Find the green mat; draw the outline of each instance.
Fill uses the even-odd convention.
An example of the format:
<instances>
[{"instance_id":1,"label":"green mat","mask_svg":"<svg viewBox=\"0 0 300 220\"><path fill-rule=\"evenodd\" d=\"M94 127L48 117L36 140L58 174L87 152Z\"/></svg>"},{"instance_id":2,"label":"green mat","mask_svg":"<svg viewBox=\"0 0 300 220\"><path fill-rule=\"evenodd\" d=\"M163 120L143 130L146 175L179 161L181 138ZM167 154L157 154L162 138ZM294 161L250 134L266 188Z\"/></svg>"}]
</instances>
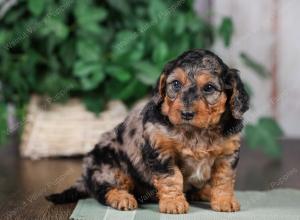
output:
<instances>
[{"instance_id":1,"label":"green mat","mask_svg":"<svg viewBox=\"0 0 300 220\"><path fill-rule=\"evenodd\" d=\"M259 192L257 191L252 191L236 192L237 196L241 204L241 211L234 213L224 213L212 211L207 203L198 202L190 204L190 210L188 214L179 215L163 214L159 213L157 204L140 205L138 210L133 211L120 211L101 205L93 199L87 199L79 201L70 218L74 220L152 220L189 220L187 219L198 220L247 220L300 220L300 190L286 189L278 189L276 190Z\"/></svg>"}]
</instances>

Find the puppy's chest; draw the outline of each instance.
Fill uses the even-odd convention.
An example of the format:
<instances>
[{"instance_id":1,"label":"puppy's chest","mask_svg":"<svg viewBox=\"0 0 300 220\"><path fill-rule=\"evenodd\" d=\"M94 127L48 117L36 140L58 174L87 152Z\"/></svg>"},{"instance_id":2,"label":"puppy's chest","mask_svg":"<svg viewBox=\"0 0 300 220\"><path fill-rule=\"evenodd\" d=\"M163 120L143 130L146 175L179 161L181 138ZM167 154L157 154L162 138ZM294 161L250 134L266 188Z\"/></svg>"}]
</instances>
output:
<instances>
[{"instance_id":1,"label":"puppy's chest","mask_svg":"<svg viewBox=\"0 0 300 220\"><path fill-rule=\"evenodd\" d=\"M184 177L185 185L192 185L195 187L200 188L211 178L212 168L216 159L223 155L223 145L219 143L224 141L218 138L213 139L207 135L199 134L201 135L196 135L190 138L182 137L181 142L183 143L178 151L177 156L179 160L180 168Z\"/></svg>"},{"instance_id":2,"label":"puppy's chest","mask_svg":"<svg viewBox=\"0 0 300 220\"><path fill-rule=\"evenodd\" d=\"M216 157L212 156L204 151L189 152L191 150L187 148L188 149L183 149L179 157L179 161L180 161L179 165L183 175L184 179L185 185L189 185L190 184L198 188L202 187L206 181L210 180L212 169L212 167L215 161ZM195 154L190 154L193 153Z\"/></svg>"},{"instance_id":3,"label":"puppy's chest","mask_svg":"<svg viewBox=\"0 0 300 220\"><path fill-rule=\"evenodd\" d=\"M205 182L207 182L211 177L212 169L215 161L226 156L233 154L239 147L239 135L229 137L225 138L216 135L212 135L208 133L195 133L191 135L174 135L170 136L166 135L164 139L164 143L170 143L173 147L168 149L174 149L178 164L184 177L185 185L193 185L194 187L201 188Z\"/></svg>"},{"instance_id":4,"label":"puppy's chest","mask_svg":"<svg viewBox=\"0 0 300 220\"><path fill-rule=\"evenodd\" d=\"M192 139L186 140L187 139L182 139L183 144L179 150L177 156L179 160L180 168L182 171L184 177L185 185L192 185L197 188L201 188L211 177L212 172L215 161L225 156L232 155L239 147L239 136L234 136L226 139L222 138L218 138L212 139L207 136L197 136Z\"/></svg>"}]
</instances>

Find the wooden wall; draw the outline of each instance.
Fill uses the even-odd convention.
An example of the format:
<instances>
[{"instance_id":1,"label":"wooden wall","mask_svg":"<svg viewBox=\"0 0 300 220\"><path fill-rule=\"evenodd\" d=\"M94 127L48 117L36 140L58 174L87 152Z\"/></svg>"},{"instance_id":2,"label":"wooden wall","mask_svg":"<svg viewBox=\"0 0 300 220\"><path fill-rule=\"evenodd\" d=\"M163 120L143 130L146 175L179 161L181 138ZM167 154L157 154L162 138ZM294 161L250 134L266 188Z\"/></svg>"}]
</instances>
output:
<instances>
[{"instance_id":1,"label":"wooden wall","mask_svg":"<svg viewBox=\"0 0 300 220\"><path fill-rule=\"evenodd\" d=\"M287 137L300 137L300 131L298 125L300 122L300 22L300 0L254 0L250 1L232 0L213 0L212 8L214 12L213 21L219 24L222 16L232 16L235 26L235 31L231 47L228 49L223 46L221 42L217 43L214 49L230 66L240 69L242 78L250 84L254 93L251 110L247 115L247 120L252 122L256 121L258 117L268 115L276 117L283 128ZM239 56L240 52L245 52L266 66L270 72L270 79L262 80L258 77L249 69L243 65Z\"/></svg>"}]
</instances>

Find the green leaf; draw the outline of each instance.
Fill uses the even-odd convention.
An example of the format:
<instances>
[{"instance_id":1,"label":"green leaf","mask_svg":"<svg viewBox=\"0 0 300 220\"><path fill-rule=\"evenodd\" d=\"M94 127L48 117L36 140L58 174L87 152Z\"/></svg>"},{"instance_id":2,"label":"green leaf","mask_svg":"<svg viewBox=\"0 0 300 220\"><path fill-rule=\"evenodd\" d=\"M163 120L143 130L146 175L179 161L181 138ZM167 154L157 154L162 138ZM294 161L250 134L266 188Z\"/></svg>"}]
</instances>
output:
<instances>
[{"instance_id":1,"label":"green leaf","mask_svg":"<svg viewBox=\"0 0 300 220\"><path fill-rule=\"evenodd\" d=\"M146 45L142 45L136 40L138 36L137 32L123 31L119 31L121 32L118 32L112 46L112 52L111 56L113 61L118 62L116 63L126 64L129 62L134 62L139 60L143 55L144 51L144 46Z\"/></svg>"},{"instance_id":2,"label":"green leaf","mask_svg":"<svg viewBox=\"0 0 300 220\"><path fill-rule=\"evenodd\" d=\"M78 77L79 77L81 85L82 85L82 89L87 91L90 90L94 89L104 80L105 76L101 64L98 62L92 62L78 61L75 63L74 70L74 75Z\"/></svg>"},{"instance_id":3,"label":"green leaf","mask_svg":"<svg viewBox=\"0 0 300 220\"><path fill-rule=\"evenodd\" d=\"M92 95L88 95L83 98L83 102L88 110L97 114L99 114L104 108L104 100L99 97L99 96Z\"/></svg>"},{"instance_id":4,"label":"green leaf","mask_svg":"<svg viewBox=\"0 0 300 220\"><path fill-rule=\"evenodd\" d=\"M194 13L190 12L185 16L186 22L187 27L191 30L190 31L194 32L198 34L205 31L208 31L208 27L203 19L199 17L194 15ZM209 34L209 32L206 33Z\"/></svg>"},{"instance_id":5,"label":"green leaf","mask_svg":"<svg viewBox=\"0 0 300 220\"><path fill-rule=\"evenodd\" d=\"M281 147L279 143L279 139L283 134L282 130L281 129L275 120L271 118L264 117L259 120L257 124L253 125L252 124L248 124L245 129L245 135L247 146L254 149L258 148L262 150L263 152L272 157L279 157L281 152Z\"/></svg>"},{"instance_id":6,"label":"green leaf","mask_svg":"<svg viewBox=\"0 0 300 220\"><path fill-rule=\"evenodd\" d=\"M168 54L168 50L167 46L165 42L162 41L157 44L158 45L154 48L153 57L153 61L157 63L161 63L164 62Z\"/></svg>"},{"instance_id":7,"label":"green leaf","mask_svg":"<svg viewBox=\"0 0 300 220\"><path fill-rule=\"evenodd\" d=\"M245 133L247 146L250 148L255 149L259 146L260 142L260 137L258 133L258 131L257 131L255 126L251 124L247 124L245 128Z\"/></svg>"},{"instance_id":8,"label":"green leaf","mask_svg":"<svg viewBox=\"0 0 300 220\"><path fill-rule=\"evenodd\" d=\"M129 2L125 1L117 1L113 0L109 0L107 1L110 6L120 12L124 14L125 15L131 14L130 13L130 9Z\"/></svg>"},{"instance_id":9,"label":"green leaf","mask_svg":"<svg viewBox=\"0 0 300 220\"><path fill-rule=\"evenodd\" d=\"M232 19L229 17L224 17L218 31L219 34L222 38L224 42L224 44L227 48L230 44L231 40L234 30Z\"/></svg>"},{"instance_id":10,"label":"green leaf","mask_svg":"<svg viewBox=\"0 0 300 220\"><path fill-rule=\"evenodd\" d=\"M164 14L164 10L162 14L163 17L161 19L159 16L153 21L153 26L151 30L148 32L156 33L152 31L154 30L155 32L156 30L158 31L156 35L158 36L159 35L165 36L170 33L167 31L170 31L172 26L171 23L172 19L171 14Z\"/></svg>"},{"instance_id":11,"label":"green leaf","mask_svg":"<svg viewBox=\"0 0 300 220\"><path fill-rule=\"evenodd\" d=\"M141 42L137 43L136 42L134 49L128 54L127 59L128 57L128 62L133 62L140 61L142 58L144 54L145 50L145 44L144 44Z\"/></svg>"},{"instance_id":12,"label":"green leaf","mask_svg":"<svg viewBox=\"0 0 300 220\"><path fill-rule=\"evenodd\" d=\"M106 29L102 29L102 27L96 23L89 23L85 25L79 30L81 32L82 31L97 35L97 36L101 36L99 35L104 34L105 30Z\"/></svg>"},{"instance_id":13,"label":"green leaf","mask_svg":"<svg viewBox=\"0 0 300 220\"><path fill-rule=\"evenodd\" d=\"M79 27L78 32L84 32L86 33L99 35L103 34L103 30L100 24L103 20L107 17L108 13L104 7L102 8L96 6L91 4L93 2L89 1L76 1L75 10L75 17Z\"/></svg>"},{"instance_id":14,"label":"green leaf","mask_svg":"<svg viewBox=\"0 0 300 220\"><path fill-rule=\"evenodd\" d=\"M94 23L98 23L102 21L106 18L108 13L107 12L104 8L101 8L93 6L88 5L86 2L80 2L82 1L78 2L77 3L75 11L76 18L81 28L85 28L85 26L90 24L91 23L96 24Z\"/></svg>"},{"instance_id":15,"label":"green leaf","mask_svg":"<svg viewBox=\"0 0 300 220\"><path fill-rule=\"evenodd\" d=\"M5 14L5 15L2 19L6 22L4 23L10 24L12 25L16 23L17 20L18 22L20 18L26 14L27 14L27 8L22 5L22 7L17 10L10 10L9 13Z\"/></svg>"},{"instance_id":16,"label":"green leaf","mask_svg":"<svg viewBox=\"0 0 300 220\"><path fill-rule=\"evenodd\" d=\"M262 78L266 78L269 77L269 73L265 67L265 66L259 63L252 58L248 55L246 53L242 52L240 55L240 57L245 65L251 69L256 73Z\"/></svg>"},{"instance_id":17,"label":"green leaf","mask_svg":"<svg viewBox=\"0 0 300 220\"><path fill-rule=\"evenodd\" d=\"M137 78L142 82L147 85L154 85L158 78L160 73L159 69L153 65L147 62L139 62L141 63L136 63L134 66L137 72Z\"/></svg>"},{"instance_id":18,"label":"green leaf","mask_svg":"<svg viewBox=\"0 0 300 220\"><path fill-rule=\"evenodd\" d=\"M283 132L279 125L273 118L267 117L264 117L260 118L260 123L262 127L264 130L268 130L273 136L277 137L281 137L283 134Z\"/></svg>"},{"instance_id":19,"label":"green leaf","mask_svg":"<svg viewBox=\"0 0 300 220\"><path fill-rule=\"evenodd\" d=\"M121 31L116 34L116 36L115 41L113 46L119 53L128 51L129 49L130 51L130 46L134 44L137 36L137 34L131 31L130 31L124 30L126 31Z\"/></svg>"},{"instance_id":20,"label":"green leaf","mask_svg":"<svg viewBox=\"0 0 300 220\"><path fill-rule=\"evenodd\" d=\"M28 5L28 8L31 13L36 16L41 15L41 14L43 11L45 7L45 0L29 0L27 1Z\"/></svg>"},{"instance_id":21,"label":"green leaf","mask_svg":"<svg viewBox=\"0 0 300 220\"><path fill-rule=\"evenodd\" d=\"M94 69L95 71L95 64L91 65L91 63L89 62L82 61L78 61L75 63L74 70L74 75L80 77L80 78L87 77ZM96 66L97 68L99 67L97 66ZM101 67L100 68L101 70Z\"/></svg>"},{"instance_id":22,"label":"green leaf","mask_svg":"<svg viewBox=\"0 0 300 220\"><path fill-rule=\"evenodd\" d=\"M53 34L59 38L63 40L64 39L68 37L69 31L68 26L66 26L66 24L62 23L64 22L56 18L52 17L49 18L45 20L45 25L43 25L40 32L45 36L50 36Z\"/></svg>"},{"instance_id":23,"label":"green leaf","mask_svg":"<svg viewBox=\"0 0 300 220\"><path fill-rule=\"evenodd\" d=\"M8 113L7 115L7 107L2 101L0 104L0 143L1 145L6 143L8 136L8 132L7 117Z\"/></svg>"},{"instance_id":24,"label":"green leaf","mask_svg":"<svg viewBox=\"0 0 300 220\"><path fill-rule=\"evenodd\" d=\"M7 37L7 33L0 31L0 46L4 45L4 44L6 41Z\"/></svg>"},{"instance_id":25,"label":"green leaf","mask_svg":"<svg viewBox=\"0 0 300 220\"><path fill-rule=\"evenodd\" d=\"M78 56L82 59L86 61L98 61L101 54L101 49L99 44L91 39L79 39L79 41L77 41L76 49Z\"/></svg>"},{"instance_id":26,"label":"green leaf","mask_svg":"<svg viewBox=\"0 0 300 220\"><path fill-rule=\"evenodd\" d=\"M134 79L126 83L122 83L115 81L110 83L112 84L108 85L105 85L105 92L109 94L109 98L112 99L119 99L127 102L134 101L140 98L144 97L145 93L146 95L147 88L145 85L141 84L138 80Z\"/></svg>"},{"instance_id":27,"label":"green leaf","mask_svg":"<svg viewBox=\"0 0 300 220\"><path fill-rule=\"evenodd\" d=\"M128 71L124 68L117 66L109 66L107 67L106 68L106 72L107 74L121 82L128 82L126 81L130 80L131 76L130 72Z\"/></svg>"},{"instance_id":28,"label":"green leaf","mask_svg":"<svg viewBox=\"0 0 300 220\"><path fill-rule=\"evenodd\" d=\"M164 16L164 13L167 13L167 7L164 1L156 0L152 0L149 2L148 13L149 15L152 20L152 22L159 21L158 19L160 19L159 15ZM161 19L163 19L162 17Z\"/></svg>"},{"instance_id":29,"label":"green leaf","mask_svg":"<svg viewBox=\"0 0 300 220\"><path fill-rule=\"evenodd\" d=\"M39 89L41 94L46 94L50 97L52 101L59 102L66 101L69 97L69 92L74 88L75 84L76 83L72 80L67 79L60 76L59 74L55 73L50 73L45 76L45 77L39 84Z\"/></svg>"},{"instance_id":30,"label":"green leaf","mask_svg":"<svg viewBox=\"0 0 300 220\"><path fill-rule=\"evenodd\" d=\"M133 97L138 91L138 87L141 87L140 83L136 80L131 81L125 88L123 88L121 93L119 94L118 94L117 98L121 99L122 100L127 100ZM138 94L140 94L139 92Z\"/></svg>"},{"instance_id":31,"label":"green leaf","mask_svg":"<svg viewBox=\"0 0 300 220\"><path fill-rule=\"evenodd\" d=\"M179 35L183 34L184 31L186 27L186 20L184 15L182 14L178 15L176 18L176 22L177 20L176 25L175 34Z\"/></svg>"},{"instance_id":32,"label":"green leaf","mask_svg":"<svg viewBox=\"0 0 300 220\"><path fill-rule=\"evenodd\" d=\"M253 92L251 86L246 82L244 82L244 86L246 91L251 98L253 96Z\"/></svg>"},{"instance_id":33,"label":"green leaf","mask_svg":"<svg viewBox=\"0 0 300 220\"><path fill-rule=\"evenodd\" d=\"M63 62L64 65L68 68L72 67L74 62L75 62L76 54L76 50L74 40L70 40L66 42L60 47L59 54L58 54Z\"/></svg>"},{"instance_id":34,"label":"green leaf","mask_svg":"<svg viewBox=\"0 0 300 220\"><path fill-rule=\"evenodd\" d=\"M183 52L188 48L190 47L189 45L191 44L190 39L188 36L184 35L182 36L181 37L180 42L179 40L176 44L176 47L170 52L169 50L169 53L172 53L168 56L171 57L175 57L179 54Z\"/></svg>"}]
</instances>

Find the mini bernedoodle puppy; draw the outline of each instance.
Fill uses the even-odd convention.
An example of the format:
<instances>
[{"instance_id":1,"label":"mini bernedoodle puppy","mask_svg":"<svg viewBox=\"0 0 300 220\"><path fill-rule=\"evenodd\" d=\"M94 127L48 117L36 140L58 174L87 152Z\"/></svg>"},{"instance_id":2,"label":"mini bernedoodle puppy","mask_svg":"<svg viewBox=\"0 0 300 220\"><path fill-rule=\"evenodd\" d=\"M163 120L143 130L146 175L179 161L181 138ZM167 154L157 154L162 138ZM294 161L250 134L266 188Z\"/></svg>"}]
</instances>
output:
<instances>
[{"instance_id":1,"label":"mini bernedoodle puppy","mask_svg":"<svg viewBox=\"0 0 300 220\"><path fill-rule=\"evenodd\" d=\"M166 64L162 72L153 95L149 102L145 105L134 108L127 118L113 130L102 135L99 143L86 156L84 160L82 177L71 187L60 193L47 196L48 200L56 204L74 202L81 198L92 196L101 203L120 210L131 210L138 208L138 203L158 201L160 212L177 214L188 212L189 206L188 200L204 200L209 201L213 210L227 212L237 211L241 208L234 194L235 172L239 158L240 134L243 127L243 114L248 110L249 98L242 82L236 69L231 69L216 55L210 51L199 49L195 49L186 52L175 59Z\"/></svg>"}]
</instances>

